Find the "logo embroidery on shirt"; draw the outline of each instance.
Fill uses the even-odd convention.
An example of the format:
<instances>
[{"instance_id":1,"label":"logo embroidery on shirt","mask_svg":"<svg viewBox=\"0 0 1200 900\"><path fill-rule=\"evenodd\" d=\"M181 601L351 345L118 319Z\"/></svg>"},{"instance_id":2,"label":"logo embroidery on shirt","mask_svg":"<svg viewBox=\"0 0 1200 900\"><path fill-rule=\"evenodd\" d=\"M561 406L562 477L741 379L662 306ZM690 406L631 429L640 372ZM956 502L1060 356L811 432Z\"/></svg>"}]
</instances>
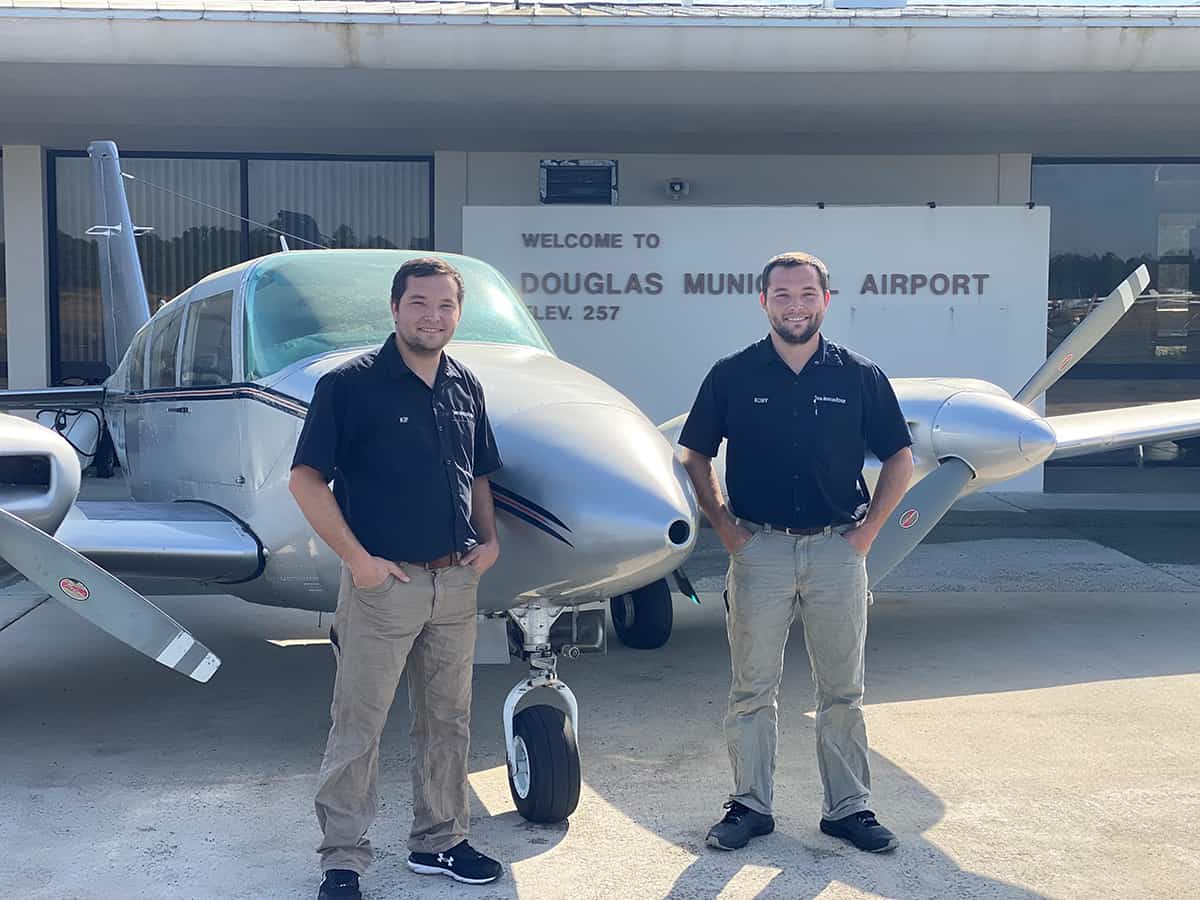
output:
<instances>
[{"instance_id":1,"label":"logo embroidery on shirt","mask_svg":"<svg viewBox=\"0 0 1200 900\"><path fill-rule=\"evenodd\" d=\"M402 416L398 418L398 422L402 424L408 423L409 419L407 416Z\"/></svg>"}]
</instances>

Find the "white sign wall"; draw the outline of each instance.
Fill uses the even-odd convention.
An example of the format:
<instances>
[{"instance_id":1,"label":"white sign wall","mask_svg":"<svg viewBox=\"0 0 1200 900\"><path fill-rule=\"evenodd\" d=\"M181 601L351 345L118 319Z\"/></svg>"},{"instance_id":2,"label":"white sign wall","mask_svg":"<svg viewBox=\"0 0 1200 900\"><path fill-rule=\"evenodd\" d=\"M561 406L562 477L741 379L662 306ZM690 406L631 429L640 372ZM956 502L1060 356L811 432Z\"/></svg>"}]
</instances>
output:
<instances>
[{"instance_id":1,"label":"white sign wall","mask_svg":"<svg viewBox=\"0 0 1200 900\"><path fill-rule=\"evenodd\" d=\"M635 401L654 422L661 422L687 410L710 364L767 334L767 323L758 302L758 275L769 256L794 249L815 253L829 265L834 295L822 330L826 336L872 358L891 376L976 376L1015 392L1045 359L1049 209L1023 207L635 207L465 207L463 251L496 266L520 292L560 356L600 376Z\"/></svg>"}]
</instances>

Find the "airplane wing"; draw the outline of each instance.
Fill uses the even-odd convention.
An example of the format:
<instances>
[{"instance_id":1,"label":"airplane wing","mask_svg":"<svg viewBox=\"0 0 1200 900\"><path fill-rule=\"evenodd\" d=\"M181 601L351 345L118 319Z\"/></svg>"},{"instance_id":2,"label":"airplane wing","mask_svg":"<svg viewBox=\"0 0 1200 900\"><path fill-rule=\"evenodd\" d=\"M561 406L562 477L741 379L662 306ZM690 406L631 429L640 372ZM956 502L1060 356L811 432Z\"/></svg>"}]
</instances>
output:
<instances>
[{"instance_id":1,"label":"airplane wing","mask_svg":"<svg viewBox=\"0 0 1200 900\"><path fill-rule=\"evenodd\" d=\"M0 393L0 411L14 410L99 408L103 402L105 387L101 385L84 385L86 386L6 390Z\"/></svg>"},{"instance_id":2,"label":"airplane wing","mask_svg":"<svg viewBox=\"0 0 1200 900\"><path fill-rule=\"evenodd\" d=\"M76 504L54 534L56 539L116 576L128 581L163 579L192 583L229 584L256 578L261 573L267 556L260 542L246 526L221 509L199 501L157 503L98 501L83 501ZM185 583L179 592L189 592Z\"/></svg>"},{"instance_id":3,"label":"airplane wing","mask_svg":"<svg viewBox=\"0 0 1200 900\"><path fill-rule=\"evenodd\" d=\"M1155 442L1181 439L1200 435L1200 400L1187 400L1074 414L1047 418L1057 437L1057 447L1049 459L1056 460Z\"/></svg>"}]
</instances>

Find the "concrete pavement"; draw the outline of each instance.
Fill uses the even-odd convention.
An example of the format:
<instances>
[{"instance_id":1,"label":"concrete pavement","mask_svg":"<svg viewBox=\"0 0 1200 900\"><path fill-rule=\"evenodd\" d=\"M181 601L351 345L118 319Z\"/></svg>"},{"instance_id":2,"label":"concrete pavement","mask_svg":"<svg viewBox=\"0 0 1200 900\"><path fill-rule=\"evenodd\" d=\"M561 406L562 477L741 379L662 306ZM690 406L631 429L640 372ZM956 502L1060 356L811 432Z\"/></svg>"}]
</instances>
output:
<instances>
[{"instance_id":1,"label":"concrete pavement","mask_svg":"<svg viewBox=\"0 0 1200 900\"><path fill-rule=\"evenodd\" d=\"M1194 738L1200 731L1200 595L1184 536L1165 562L1149 562L1043 521L1025 529L967 522L941 528L872 607L868 654L868 718L877 812L904 840L895 855L868 856L818 833L819 785L812 749L811 688L800 629L791 638L782 702L777 832L737 854L705 849L703 834L719 814L730 776L719 725L729 678L720 597L705 590L700 608L677 597L675 635L662 651L636 652L613 643L608 653L559 666L580 700L584 788L581 806L568 825L536 827L515 816L505 780L499 713L503 697L524 671L518 664L476 669L472 760L473 842L509 864L503 881L479 889L412 875L403 865L410 812L405 703L397 703L383 743L382 814L372 834L380 859L365 883L367 897L587 898L1178 897L1194 895L1200 871L1191 828L1200 818L1200 774ZM315 614L259 608L225 597L177 597L159 602L225 659L211 684L198 686L134 654L55 604L42 607L0 635L0 846L7 891L23 898L290 898L315 896L317 830L310 803L327 724L333 662ZM695 559L700 581L721 558L710 550ZM1188 533L1164 518L1163 534Z\"/></svg>"}]
</instances>

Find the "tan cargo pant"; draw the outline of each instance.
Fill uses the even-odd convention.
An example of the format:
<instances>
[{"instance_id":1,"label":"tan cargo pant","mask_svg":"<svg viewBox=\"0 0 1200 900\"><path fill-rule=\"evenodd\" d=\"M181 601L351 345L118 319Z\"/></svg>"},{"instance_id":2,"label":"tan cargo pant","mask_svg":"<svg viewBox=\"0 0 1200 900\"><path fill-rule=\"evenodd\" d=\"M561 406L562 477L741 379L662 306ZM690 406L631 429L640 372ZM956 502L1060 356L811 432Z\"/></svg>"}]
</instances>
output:
<instances>
[{"instance_id":1,"label":"tan cargo pant","mask_svg":"<svg viewBox=\"0 0 1200 900\"><path fill-rule=\"evenodd\" d=\"M337 667L331 710L332 724L319 776L315 807L324 838L319 848L322 869L348 869L363 875L374 853L365 835L376 816L380 738L402 673L407 668L412 722L411 728L413 823L408 843L411 851L437 853L454 846L467 836L469 821L467 767L478 577L470 567L455 566L431 572L412 565L404 567L412 581L404 584L391 576L377 590L356 589L347 569L343 571L334 626Z\"/></svg>"},{"instance_id":2,"label":"tan cargo pant","mask_svg":"<svg viewBox=\"0 0 1200 900\"><path fill-rule=\"evenodd\" d=\"M791 536L742 522L754 534L748 543L732 556L727 578L727 630L731 653L732 685L724 728L736 786L730 798L760 813L771 814L776 757L778 697L789 630L797 611L801 616L815 685L816 751L824 793L822 815L835 820L869 808L870 781L867 738L862 708L868 599L865 560L841 534L845 526L811 536Z\"/></svg>"}]
</instances>

